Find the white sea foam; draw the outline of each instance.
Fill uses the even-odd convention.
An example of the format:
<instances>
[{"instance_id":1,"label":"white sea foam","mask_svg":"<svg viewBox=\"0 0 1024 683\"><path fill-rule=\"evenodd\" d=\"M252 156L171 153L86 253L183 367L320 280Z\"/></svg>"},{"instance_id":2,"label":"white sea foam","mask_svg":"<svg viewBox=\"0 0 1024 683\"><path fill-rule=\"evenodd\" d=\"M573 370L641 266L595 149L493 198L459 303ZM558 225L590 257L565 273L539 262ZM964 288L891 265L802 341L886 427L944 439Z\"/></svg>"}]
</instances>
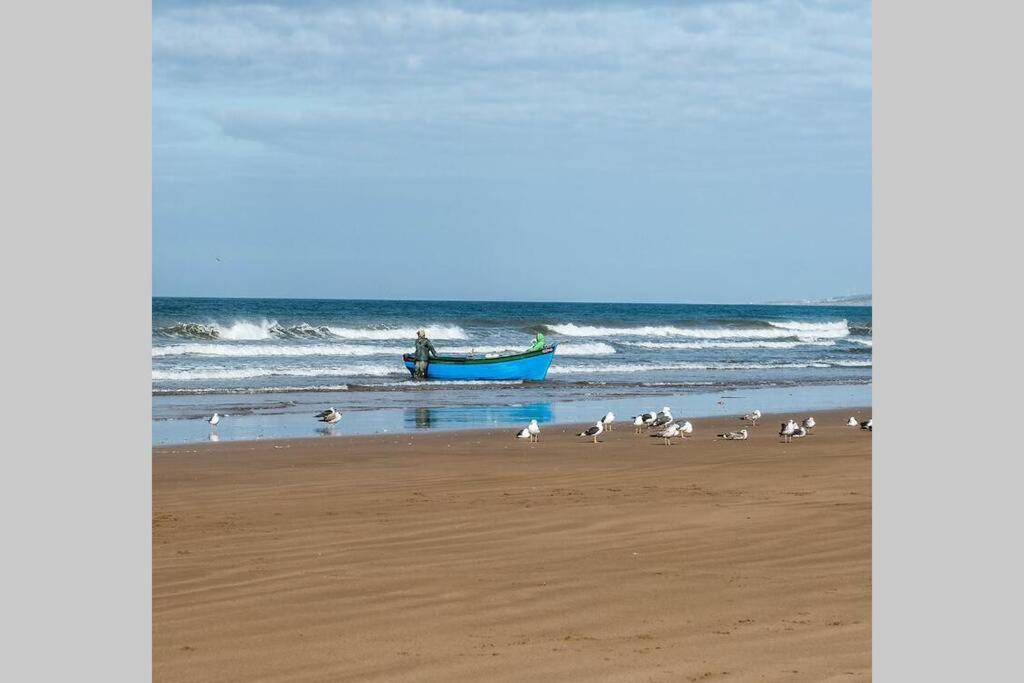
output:
<instances>
[{"instance_id":1,"label":"white sea foam","mask_svg":"<svg viewBox=\"0 0 1024 683\"><path fill-rule=\"evenodd\" d=\"M564 365L552 366L549 370L549 374L609 373L630 373L681 370L710 370L721 371L775 369L825 368L830 367L831 361L814 361L803 363L796 362L764 363L745 362L729 363L716 363L682 362L655 364L616 364Z\"/></svg>"},{"instance_id":2,"label":"white sea foam","mask_svg":"<svg viewBox=\"0 0 1024 683\"><path fill-rule=\"evenodd\" d=\"M416 337L417 328L349 328L329 326L325 328L335 337L346 339L367 340L393 340L404 339L412 342ZM428 337L433 340L464 340L468 338L464 330L456 325L429 325L424 327Z\"/></svg>"},{"instance_id":3,"label":"white sea foam","mask_svg":"<svg viewBox=\"0 0 1024 683\"><path fill-rule=\"evenodd\" d=\"M256 322L245 320L238 320L226 326L216 324L210 325L215 331L218 338L229 340L263 340L272 338L272 330L280 329L277 322L264 319Z\"/></svg>"},{"instance_id":4,"label":"white sea foam","mask_svg":"<svg viewBox=\"0 0 1024 683\"><path fill-rule=\"evenodd\" d=\"M873 340L868 338L854 337L848 337L847 341L859 344L870 347L874 346L873 345Z\"/></svg>"},{"instance_id":5,"label":"white sea foam","mask_svg":"<svg viewBox=\"0 0 1024 683\"><path fill-rule=\"evenodd\" d=\"M820 332L823 337L834 336L845 336L849 334L848 322L845 319L840 321L822 322L801 322L795 321L769 322L770 325L777 328L788 330L798 331L805 334L818 335Z\"/></svg>"},{"instance_id":6,"label":"white sea foam","mask_svg":"<svg viewBox=\"0 0 1024 683\"><path fill-rule=\"evenodd\" d=\"M413 350L413 346L380 346L364 344L248 344L187 343L152 347L152 357L188 356L255 357L274 357L332 356L349 357L382 356L400 356ZM562 356L586 356L615 354L615 348L602 342L582 343L564 343L558 346L558 354ZM481 345L467 346L444 346L438 349L443 355L454 354L475 354L480 355L524 352L523 346Z\"/></svg>"},{"instance_id":7,"label":"white sea foam","mask_svg":"<svg viewBox=\"0 0 1024 683\"><path fill-rule=\"evenodd\" d=\"M407 372L400 365L388 364L367 364L342 367L253 367L241 368L207 367L172 370L152 370L152 380L158 381L230 380L263 377L356 377L363 376L378 377L396 374L403 374Z\"/></svg>"},{"instance_id":8,"label":"white sea foam","mask_svg":"<svg viewBox=\"0 0 1024 683\"><path fill-rule=\"evenodd\" d=\"M359 340L415 340L417 327L377 327L355 328L324 326L314 326L304 322L288 327L283 326L276 321L264 318L259 320L237 319L227 324L211 321L203 323L178 323L169 327L161 328L160 332L174 336L233 341L257 341L286 338L337 338ZM429 337L438 340L460 340L468 338L465 331L457 325L431 324L424 327Z\"/></svg>"},{"instance_id":9,"label":"white sea foam","mask_svg":"<svg viewBox=\"0 0 1024 683\"><path fill-rule=\"evenodd\" d=\"M312 356L352 356L397 355L411 351L411 348L369 346L371 345L339 345L321 344L297 345L244 344L189 343L152 347L152 357L195 355L232 357L256 357L279 356L289 357Z\"/></svg>"},{"instance_id":10,"label":"white sea foam","mask_svg":"<svg viewBox=\"0 0 1024 683\"><path fill-rule=\"evenodd\" d=\"M562 323L545 325L551 332L570 337L630 336L635 337L677 337L701 339L776 339L794 337L800 340L810 340L826 338L837 338L849 336L846 320L838 322L812 323L790 322L769 322L770 327L752 328L690 328L667 325L659 326L619 327L607 327Z\"/></svg>"},{"instance_id":11,"label":"white sea foam","mask_svg":"<svg viewBox=\"0 0 1024 683\"><path fill-rule=\"evenodd\" d=\"M832 340L815 340L811 341L713 341L691 342L622 342L623 345L640 348L653 349L678 350L734 349L790 349L803 346L834 346L836 342Z\"/></svg>"},{"instance_id":12,"label":"white sea foam","mask_svg":"<svg viewBox=\"0 0 1024 683\"><path fill-rule=\"evenodd\" d=\"M608 355L616 353L615 348L608 344L600 342L594 342L590 343L582 342L563 342L558 345L556 355L563 356L581 356Z\"/></svg>"}]
</instances>

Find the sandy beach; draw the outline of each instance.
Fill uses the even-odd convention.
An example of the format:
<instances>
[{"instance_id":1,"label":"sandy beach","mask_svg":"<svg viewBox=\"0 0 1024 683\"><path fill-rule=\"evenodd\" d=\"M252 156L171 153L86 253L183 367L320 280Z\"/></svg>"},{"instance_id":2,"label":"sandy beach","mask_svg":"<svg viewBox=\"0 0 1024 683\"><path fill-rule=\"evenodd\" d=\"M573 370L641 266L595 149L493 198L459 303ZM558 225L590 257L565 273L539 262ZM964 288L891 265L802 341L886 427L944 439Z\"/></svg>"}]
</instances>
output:
<instances>
[{"instance_id":1,"label":"sandy beach","mask_svg":"<svg viewBox=\"0 0 1024 683\"><path fill-rule=\"evenodd\" d=\"M660 681L869 680L871 673L871 433L842 425L851 413L865 420L871 409L813 412L819 424L812 435L788 445L778 442L778 416L766 415L747 442L715 441L715 432L740 428L739 420L694 420L695 436L669 447L621 422L596 445L575 437L573 425L546 426L537 445L513 439L514 430L205 444L153 449L153 671L158 681Z\"/></svg>"}]
</instances>

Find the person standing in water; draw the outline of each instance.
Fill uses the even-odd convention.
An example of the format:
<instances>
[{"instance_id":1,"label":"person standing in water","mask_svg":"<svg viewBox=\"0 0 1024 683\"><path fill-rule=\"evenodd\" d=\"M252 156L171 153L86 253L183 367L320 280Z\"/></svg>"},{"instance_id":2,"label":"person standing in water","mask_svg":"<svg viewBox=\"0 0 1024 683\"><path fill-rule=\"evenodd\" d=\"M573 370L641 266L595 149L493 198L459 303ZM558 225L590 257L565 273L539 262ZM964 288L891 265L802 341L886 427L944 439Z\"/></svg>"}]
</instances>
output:
<instances>
[{"instance_id":1,"label":"person standing in water","mask_svg":"<svg viewBox=\"0 0 1024 683\"><path fill-rule=\"evenodd\" d=\"M436 358L437 354L424 329L417 330L417 338L415 344L415 365L414 376L419 379L426 378L429 361L430 358Z\"/></svg>"}]
</instances>

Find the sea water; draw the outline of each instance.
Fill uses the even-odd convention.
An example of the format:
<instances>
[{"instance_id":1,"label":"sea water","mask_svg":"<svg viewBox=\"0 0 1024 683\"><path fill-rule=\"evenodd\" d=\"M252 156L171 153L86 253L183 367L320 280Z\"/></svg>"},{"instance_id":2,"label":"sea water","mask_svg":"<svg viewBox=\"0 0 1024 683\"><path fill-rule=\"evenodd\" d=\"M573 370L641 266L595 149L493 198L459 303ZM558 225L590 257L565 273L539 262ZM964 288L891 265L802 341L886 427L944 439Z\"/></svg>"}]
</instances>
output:
<instances>
[{"instance_id":1,"label":"sea water","mask_svg":"<svg viewBox=\"0 0 1024 683\"><path fill-rule=\"evenodd\" d=\"M210 431L204 420L215 411L226 415L216 433L222 440L518 425L535 418L542 422L592 421L611 408L622 418L671 404L678 414L697 416L759 408L765 411L871 404L872 339L871 307L730 305L153 298L152 333L153 443L180 443L208 439ZM440 354L494 354L526 350L537 331L559 345L546 382L414 382L402 362L402 354L412 352L416 329L423 327ZM315 421L311 415L331 405L346 414L333 429Z\"/></svg>"}]
</instances>

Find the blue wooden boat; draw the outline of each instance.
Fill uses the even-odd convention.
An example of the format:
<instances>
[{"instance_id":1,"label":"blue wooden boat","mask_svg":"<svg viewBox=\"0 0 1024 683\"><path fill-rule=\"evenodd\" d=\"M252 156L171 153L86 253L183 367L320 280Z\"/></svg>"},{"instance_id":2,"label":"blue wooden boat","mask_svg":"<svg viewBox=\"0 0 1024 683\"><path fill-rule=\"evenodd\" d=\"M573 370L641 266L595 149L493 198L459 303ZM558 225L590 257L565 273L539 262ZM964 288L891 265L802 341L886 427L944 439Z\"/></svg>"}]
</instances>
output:
<instances>
[{"instance_id":1,"label":"blue wooden boat","mask_svg":"<svg viewBox=\"0 0 1024 683\"><path fill-rule=\"evenodd\" d=\"M428 379L447 380L516 380L543 381L554 356L556 344L536 351L529 351L512 355L488 357L484 356L439 356L429 361L426 375ZM415 360L413 354L405 354L403 358L404 364L412 375L415 371Z\"/></svg>"}]
</instances>

